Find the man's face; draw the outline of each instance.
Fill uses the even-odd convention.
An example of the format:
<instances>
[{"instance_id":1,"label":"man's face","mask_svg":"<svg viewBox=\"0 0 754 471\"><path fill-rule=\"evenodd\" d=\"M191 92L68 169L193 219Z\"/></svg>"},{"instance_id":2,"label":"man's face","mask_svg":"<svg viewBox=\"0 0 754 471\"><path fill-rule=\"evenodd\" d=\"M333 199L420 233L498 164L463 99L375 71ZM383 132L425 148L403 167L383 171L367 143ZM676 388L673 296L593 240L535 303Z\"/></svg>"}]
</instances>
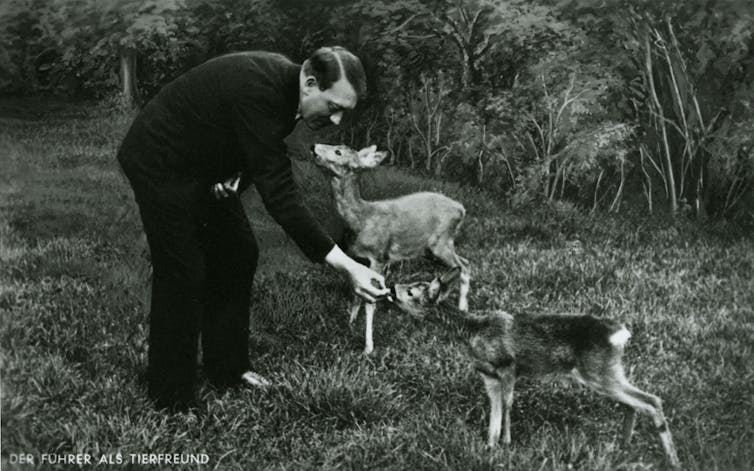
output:
<instances>
[{"instance_id":1,"label":"man's face","mask_svg":"<svg viewBox=\"0 0 754 471\"><path fill-rule=\"evenodd\" d=\"M308 75L303 82L300 106L300 115L309 128L317 130L331 124L340 125L344 111L353 109L357 102L357 97L352 85L343 77L333 83L331 87L325 90L320 90L316 78Z\"/></svg>"}]
</instances>

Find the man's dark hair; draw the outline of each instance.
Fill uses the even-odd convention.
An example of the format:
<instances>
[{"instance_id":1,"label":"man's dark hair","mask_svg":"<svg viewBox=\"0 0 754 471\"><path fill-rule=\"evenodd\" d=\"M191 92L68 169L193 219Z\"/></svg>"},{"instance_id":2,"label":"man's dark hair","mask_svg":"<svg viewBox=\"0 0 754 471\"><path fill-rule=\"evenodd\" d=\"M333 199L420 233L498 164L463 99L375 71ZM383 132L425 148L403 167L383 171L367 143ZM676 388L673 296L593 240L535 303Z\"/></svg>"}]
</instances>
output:
<instances>
[{"instance_id":1,"label":"man's dark hair","mask_svg":"<svg viewBox=\"0 0 754 471\"><path fill-rule=\"evenodd\" d=\"M321 90L325 90L330 88L334 82L338 81L341 77L341 64L347 80L353 87L358 97L363 98L366 93L366 76L360 59L343 47L337 46L332 47L323 47L316 50L303 64L303 70L306 75L311 75L315 77Z\"/></svg>"}]
</instances>

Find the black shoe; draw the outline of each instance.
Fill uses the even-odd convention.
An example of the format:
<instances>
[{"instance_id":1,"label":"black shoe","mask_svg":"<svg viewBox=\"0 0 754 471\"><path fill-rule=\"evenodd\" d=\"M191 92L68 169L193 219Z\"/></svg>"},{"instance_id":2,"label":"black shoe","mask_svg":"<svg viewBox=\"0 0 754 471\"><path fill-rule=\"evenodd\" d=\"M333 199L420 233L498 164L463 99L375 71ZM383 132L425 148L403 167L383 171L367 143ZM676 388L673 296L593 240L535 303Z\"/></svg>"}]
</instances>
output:
<instances>
[{"instance_id":1,"label":"black shoe","mask_svg":"<svg viewBox=\"0 0 754 471\"><path fill-rule=\"evenodd\" d=\"M208 378L209 384L218 391L223 391L227 389L238 387L251 388L265 388L271 386L272 384L269 380L255 372L250 371L246 371L241 374L235 374L231 376Z\"/></svg>"},{"instance_id":2,"label":"black shoe","mask_svg":"<svg viewBox=\"0 0 754 471\"><path fill-rule=\"evenodd\" d=\"M255 388L267 388L273 385L271 381L259 374L252 371L245 371L241 376L241 380L244 385L248 387Z\"/></svg>"}]
</instances>

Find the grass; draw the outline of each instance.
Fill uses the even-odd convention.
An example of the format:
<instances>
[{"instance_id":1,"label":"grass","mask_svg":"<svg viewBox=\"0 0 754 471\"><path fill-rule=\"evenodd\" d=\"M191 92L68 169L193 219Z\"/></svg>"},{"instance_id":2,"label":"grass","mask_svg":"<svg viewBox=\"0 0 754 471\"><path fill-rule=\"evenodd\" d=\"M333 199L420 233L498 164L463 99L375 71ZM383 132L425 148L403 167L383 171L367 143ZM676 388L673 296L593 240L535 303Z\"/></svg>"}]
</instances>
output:
<instances>
[{"instance_id":1,"label":"grass","mask_svg":"<svg viewBox=\"0 0 754 471\"><path fill-rule=\"evenodd\" d=\"M206 469L466 469L657 469L665 466L649 420L641 417L633 444L625 450L619 446L620 409L617 405L569 383L520 380L513 411L513 446L508 450L484 448L488 407L482 384L466 360L464 349L437 326L420 324L381 306L375 322L377 352L370 358L362 357L363 330L347 328L348 289L343 279L326 268L308 263L265 213L255 193L243 196L263 252L253 295L251 351L254 367L278 385L267 391L229 391L222 394L203 388L203 407L198 415L167 415L151 410L145 398L146 261L139 223L129 189L115 164L114 151L131 118L82 105L44 107L44 102L12 102L0 123L0 340L2 347L2 466L12 469L11 454L62 453L86 452L96 457L113 453L207 453ZM685 470L750 469L754 463L754 313L754 244L750 236L722 227L702 227L635 216L590 218L567 206L516 212L485 192L385 168L365 177L365 194L371 198L424 189L440 190L464 202L469 213L460 252L474 263L471 308L504 308L515 313L590 312L622 319L634 334L626 355L630 379L662 398ZM296 162L297 175L315 213L336 236L341 228L331 209L326 178L310 164ZM437 267L422 261L398 267L392 279L428 278Z\"/></svg>"}]
</instances>

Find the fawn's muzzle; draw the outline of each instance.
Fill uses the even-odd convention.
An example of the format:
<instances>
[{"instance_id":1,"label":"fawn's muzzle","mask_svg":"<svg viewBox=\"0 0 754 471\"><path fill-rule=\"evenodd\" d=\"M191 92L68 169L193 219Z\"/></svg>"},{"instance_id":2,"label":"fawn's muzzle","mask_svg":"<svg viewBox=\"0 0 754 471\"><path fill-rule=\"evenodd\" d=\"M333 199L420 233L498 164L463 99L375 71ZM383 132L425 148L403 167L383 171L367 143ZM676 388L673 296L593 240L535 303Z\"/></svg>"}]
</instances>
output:
<instances>
[{"instance_id":1,"label":"fawn's muzzle","mask_svg":"<svg viewBox=\"0 0 754 471\"><path fill-rule=\"evenodd\" d=\"M396 300L396 292L395 287L394 285L389 287L389 293L388 293L377 298L378 301L384 301L395 302Z\"/></svg>"}]
</instances>

